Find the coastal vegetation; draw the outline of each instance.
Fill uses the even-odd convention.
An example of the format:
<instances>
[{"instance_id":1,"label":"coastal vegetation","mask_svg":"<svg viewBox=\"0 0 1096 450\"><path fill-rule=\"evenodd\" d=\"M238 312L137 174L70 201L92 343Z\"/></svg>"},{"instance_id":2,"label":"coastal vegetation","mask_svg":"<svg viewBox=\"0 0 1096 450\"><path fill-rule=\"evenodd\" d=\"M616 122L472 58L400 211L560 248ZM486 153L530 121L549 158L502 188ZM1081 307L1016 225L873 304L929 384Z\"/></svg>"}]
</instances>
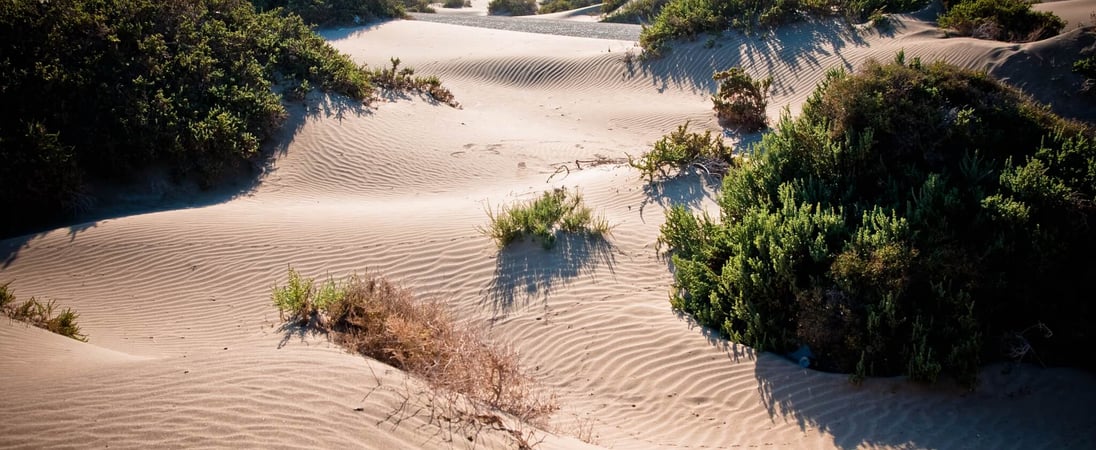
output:
<instances>
[{"instance_id":1,"label":"coastal vegetation","mask_svg":"<svg viewBox=\"0 0 1096 450\"><path fill-rule=\"evenodd\" d=\"M495 240L500 249L527 236L539 241L546 250L554 246L557 232L585 234L601 239L610 232L611 228L607 221L599 216L595 216L590 208L586 206L581 193L569 191L565 188L557 188L543 193L540 197L533 200L504 207L499 212L488 208L489 225L480 228L481 232Z\"/></svg>"},{"instance_id":2,"label":"coastal vegetation","mask_svg":"<svg viewBox=\"0 0 1096 450\"><path fill-rule=\"evenodd\" d=\"M539 389L534 378L520 363L519 356L512 348L488 341L481 332L455 320L440 301L419 301L407 290L380 276L353 276L344 281L327 280L320 282L302 276L290 267L285 285L272 288L272 300L289 326L324 332L330 339L349 351L378 360L416 376L441 393L459 395L464 399L450 399L450 404L464 420L481 420L485 418L482 408L507 413L529 424L544 425L548 417L559 408L556 399Z\"/></svg>"},{"instance_id":3,"label":"coastal vegetation","mask_svg":"<svg viewBox=\"0 0 1096 450\"><path fill-rule=\"evenodd\" d=\"M93 203L84 187L92 181L124 182L152 167L167 168L176 180L190 179L207 188L226 175L250 167L263 145L282 124L287 116L279 90L287 88L289 98L300 98L314 87L366 103L374 95L376 72L358 65L326 43L297 14L278 9L260 13L247 0L206 0L163 2L148 0L56 1L13 0L0 10L0 104L0 161L0 208L17 213L0 227L4 234L70 216ZM380 82L399 89L408 86L445 103L455 103L436 78L418 78L403 69ZM342 9L331 9L321 21L343 18ZM397 14L398 8L368 10L374 15ZM312 6L350 4L313 1Z\"/></svg>"},{"instance_id":4,"label":"coastal vegetation","mask_svg":"<svg viewBox=\"0 0 1096 450\"><path fill-rule=\"evenodd\" d=\"M713 136L710 130L702 134L688 131L689 122L654 143L652 149L637 158L629 157L629 164L640 171L642 175L654 182L656 174L661 178L668 177L668 169L680 173L690 167L697 167L709 174L724 176L734 162L731 148L727 147L719 135Z\"/></svg>"},{"instance_id":5,"label":"coastal vegetation","mask_svg":"<svg viewBox=\"0 0 1096 450\"><path fill-rule=\"evenodd\" d=\"M307 24L319 26L327 26L353 24L372 20L404 16L406 11L417 11L424 12L430 6L425 0L418 2L411 0L321 0L298 1L290 0L251 0L257 11L262 12L270 11L280 8L284 14L293 14L302 18Z\"/></svg>"},{"instance_id":6,"label":"coastal vegetation","mask_svg":"<svg viewBox=\"0 0 1096 450\"><path fill-rule=\"evenodd\" d=\"M582 8L596 4L598 0L546 0L540 4L537 14L545 14L557 12L566 11Z\"/></svg>"},{"instance_id":7,"label":"coastal vegetation","mask_svg":"<svg viewBox=\"0 0 1096 450\"><path fill-rule=\"evenodd\" d=\"M24 322L51 332L84 342L88 341L87 336L81 333L77 320L80 315L67 308L54 316L55 302L51 300L44 303L33 297L21 303L17 302L15 295L9 288L11 282L0 284L0 311L10 319Z\"/></svg>"},{"instance_id":8,"label":"coastal vegetation","mask_svg":"<svg viewBox=\"0 0 1096 450\"><path fill-rule=\"evenodd\" d=\"M982 74L942 63L924 64L899 54L893 63L868 62L856 74L831 70L794 119L786 116L723 179L718 218L694 214L679 205L669 210L659 241L669 247L675 271L671 305L730 338L762 350L785 353L807 345L813 353L812 367L863 376L904 374L913 379L932 381L945 374L973 386L981 363L996 360L1027 360L1053 364L1089 364L1096 359L1091 323L1096 317L1082 280L1096 276L1096 265L1089 256L1095 251L1096 144L1091 127L1061 119L1016 90Z\"/></svg>"},{"instance_id":9,"label":"coastal vegetation","mask_svg":"<svg viewBox=\"0 0 1096 450\"><path fill-rule=\"evenodd\" d=\"M1028 42L1040 40L1057 35L1065 26L1065 22L1052 13L1032 10L1033 2L1028 0L965 0L953 2L938 19L939 26L955 30L960 35L984 39L1014 42Z\"/></svg>"},{"instance_id":10,"label":"coastal vegetation","mask_svg":"<svg viewBox=\"0 0 1096 450\"><path fill-rule=\"evenodd\" d=\"M713 79L719 83L717 93L712 96L713 107L720 124L726 126L732 126L746 132L754 132L767 127L767 118L766 111L772 78L754 79L739 66L713 74Z\"/></svg>"},{"instance_id":11,"label":"coastal vegetation","mask_svg":"<svg viewBox=\"0 0 1096 450\"><path fill-rule=\"evenodd\" d=\"M536 14L538 9L536 0L491 0L488 5L488 13L491 15L503 15L512 16L531 15Z\"/></svg>"}]
</instances>

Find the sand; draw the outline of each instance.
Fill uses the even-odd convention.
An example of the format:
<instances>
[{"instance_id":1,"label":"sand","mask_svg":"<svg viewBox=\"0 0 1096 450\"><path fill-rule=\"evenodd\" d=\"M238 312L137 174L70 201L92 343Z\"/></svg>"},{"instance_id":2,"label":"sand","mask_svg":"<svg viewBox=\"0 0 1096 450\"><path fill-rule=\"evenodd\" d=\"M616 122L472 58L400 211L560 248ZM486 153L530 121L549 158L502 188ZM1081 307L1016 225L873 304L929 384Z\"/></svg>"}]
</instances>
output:
<instances>
[{"instance_id":1,"label":"sand","mask_svg":"<svg viewBox=\"0 0 1096 450\"><path fill-rule=\"evenodd\" d=\"M285 333L269 297L272 284L283 281L289 264L310 277L377 271L412 288L421 297L443 300L460 319L487 329L492 340L512 345L563 406L546 429L531 429L544 448L583 448L579 435L604 448L1096 448L1096 377L1081 370L1000 364L984 368L981 385L971 393L948 382L929 387L894 378L869 380L857 388L845 376L804 370L788 360L717 339L668 307L670 271L655 242L665 209L675 202L714 212L714 185L691 175L652 188L628 165L579 162L638 154L681 123L719 132L710 109L711 73L737 64L775 79L768 115L774 120L786 109L794 115L828 68L854 68L870 58L889 60L897 53L1020 76L1023 58L1080 43L1086 30L1045 42L1021 45L951 38L914 16L902 16L893 31L884 34L828 22L805 24L753 39L729 33L705 50L703 41L685 44L652 65L625 64L636 43L505 31L403 20L324 33L333 44L359 61L381 66L393 55L423 74L439 75L464 106L458 110L417 98L390 98L366 110L314 93L306 107L297 106L263 178L241 190L198 196L156 208L0 241L0 277L21 297L39 296L78 310L86 344L5 320L0 325L0 447L503 448L513 444L501 431L464 429L431 419L422 385L387 365L342 351L319 336ZM501 251L475 229L486 222L485 208L525 199L559 185L576 188L615 226L608 247L565 238L552 253L528 243ZM1039 6L1095 10L1094 1L1062 1Z\"/></svg>"}]
</instances>

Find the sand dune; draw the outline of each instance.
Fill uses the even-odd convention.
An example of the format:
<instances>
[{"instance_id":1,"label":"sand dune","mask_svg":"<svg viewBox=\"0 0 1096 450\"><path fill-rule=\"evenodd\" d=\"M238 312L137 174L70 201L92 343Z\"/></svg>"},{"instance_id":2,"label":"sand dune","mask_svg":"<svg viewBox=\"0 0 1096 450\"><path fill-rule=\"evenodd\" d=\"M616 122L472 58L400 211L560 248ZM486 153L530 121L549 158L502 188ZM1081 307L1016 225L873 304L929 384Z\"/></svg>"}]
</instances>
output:
<instances>
[{"instance_id":1,"label":"sand dune","mask_svg":"<svg viewBox=\"0 0 1096 450\"><path fill-rule=\"evenodd\" d=\"M682 122L719 132L710 111L711 72L738 65L776 80L768 114L775 120L785 107L794 115L828 68L855 68L870 58L889 60L897 53L1003 73L1020 66L1022 55L1042 55L1091 42L1091 29L1041 43L1018 45L953 38L908 15L887 35L828 21L801 25L774 34L747 38L729 32L708 50L703 41L679 45L661 61L626 63L635 42L533 34L417 21L397 21L325 34L336 47L371 65L384 65L392 55L421 72L440 76L464 106L458 110L417 98L393 98L366 110L317 94L295 112L268 173L252 189L227 201L205 202L192 207L127 215L0 241L0 282L10 280L19 297L44 296L77 310L90 343L84 344L11 322L0 328L0 447L234 447L503 448L511 444L503 432L459 428L431 418L421 386L389 366L343 352L320 337L284 332L268 294L290 265L312 277L376 270L411 287L419 296L444 300L462 319L488 328L491 338L514 345L562 405L541 445L546 448L582 448L575 435L588 433L605 449L777 447L794 448L1096 448L1096 381L1090 373L1025 365L986 367L980 388L970 393L949 384L927 387L896 379L873 379L856 388L844 376L807 371L780 357L727 343L670 310L667 293L671 275L655 244L665 208L676 202L714 210L713 184L693 176L651 187L625 164L592 164L599 155L614 160L638 154ZM528 243L501 251L475 229L486 222L485 208L532 197L555 186L577 187L615 227L608 245L563 238L552 253ZM1063 1L1062 7L1079 8L1094 2ZM1037 69L1053 75L1065 69L1052 65Z\"/></svg>"}]
</instances>

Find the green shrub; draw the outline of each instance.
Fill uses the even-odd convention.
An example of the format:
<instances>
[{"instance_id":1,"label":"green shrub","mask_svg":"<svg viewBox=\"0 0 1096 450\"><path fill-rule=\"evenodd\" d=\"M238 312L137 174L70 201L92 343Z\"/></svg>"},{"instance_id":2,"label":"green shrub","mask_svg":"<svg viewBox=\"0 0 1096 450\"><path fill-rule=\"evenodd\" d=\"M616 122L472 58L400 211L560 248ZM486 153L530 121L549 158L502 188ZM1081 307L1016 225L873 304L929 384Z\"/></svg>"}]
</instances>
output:
<instances>
[{"instance_id":1,"label":"green shrub","mask_svg":"<svg viewBox=\"0 0 1096 450\"><path fill-rule=\"evenodd\" d=\"M404 16L405 4L397 0L313 0L305 1L283 0L251 0L257 10L263 12L281 8L286 12L298 15L308 24L323 26L348 25L378 19ZM408 8L416 4L407 4Z\"/></svg>"},{"instance_id":2,"label":"green shrub","mask_svg":"<svg viewBox=\"0 0 1096 450\"><path fill-rule=\"evenodd\" d=\"M651 25L643 29L640 36L640 44L646 52L656 56L667 48L671 40L683 38L693 39L701 33L718 33L728 29L747 31L760 27L773 27L801 20L804 16L841 15L855 21L862 21L874 14L908 11L927 4L927 0L904 0L898 1L876 0L670 0L666 2L648 2L657 12Z\"/></svg>"},{"instance_id":3,"label":"green shrub","mask_svg":"<svg viewBox=\"0 0 1096 450\"><path fill-rule=\"evenodd\" d=\"M445 0L442 7L449 8L454 8L471 7L471 0Z\"/></svg>"},{"instance_id":4,"label":"green shrub","mask_svg":"<svg viewBox=\"0 0 1096 450\"><path fill-rule=\"evenodd\" d=\"M524 421L540 425L559 407L554 398L536 389L536 380L520 365L518 354L508 347L489 342L475 330L456 321L440 301L424 302L414 299L410 292L378 276L361 277L355 276L344 282L329 280L318 287L313 279L303 278L290 267L286 287L274 287L272 295L283 319L324 332L335 342L348 350L394 366L426 381L428 385L444 394L456 394L473 403L473 410L465 410L460 406L468 404L458 398L453 405L461 415L484 414L483 406L512 415ZM450 419L474 419L474 417L450 417Z\"/></svg>"},{"instance_id":5,"label":"green shrub","mask_svg":"<svg viewBox=\"0 0 1096 450\"><path fill-rule=\"evenodd\" d=\"M693 165L701 166L706 172L720 176L724 175L734 163L733 155L731 149L725 146L720 136L713 136L709 130L702 134L688 131L689 124L686 123L673 132L663 137L653 145L653 149L634 159L629 154L629 164L640 170L642 175L652 180L657 173L664 177L668 168L673 168L680 172Z\"/></svg>"},{"instance_id":6,"label":"green shrub","mask_svg":"<svg viewBox=\"0 0 1096 450\"><path fill-rule=\"evenodd\" d=\"M572 193L565 188L558 188L543 193L541 197L531 201L503 208L500 212L488 208L489 226L480 228L481 232L495 240L500 248L529 235L540 241L546 250L554 246L557 231L588 234L602 239L612 229L603 218L594 216L590 208L586 206L580 193Z\"/></svg>"},{"instance_id":7,"label":"green shrub","mask_svg":"<svg viewBox=\"0 0 1096 450\"><path fill-rule=\"evenodd\" d=\"M491 15L505 15L512 16L531 15L537 13L537 5L536 0L491 0L488 5L488 13Z\"/></svg>"},{"instance_id":8,"label":"green shrub","mask_svg":"<svg viewBox=\"0 0 1096 450\"><path fill-rule=\"evenodd\" d=\"M901 53L892 64L867 63L856 76L832 70L805 104L799 119L784 118L755 148L752 156L725 176L719 199L720 223L677 207L670 210L659 241L670 247L675 270L672 305L737 341L765 350L785 353L807 344L818 358L816 367L861 376L902 374L930 382L945 373L973 385L981 361L1013 358L1001 352L1002 339L1039 322L1056 331L1052 339L1031 338L1042 360L1049 363L1092 361L1096 355L1091 328L1094 312L1081 281L1096 274L1096 265L1088 257L1096 248L1096 240L1088 228L1096 217L1096 148L1090 128L1058 118L1017 91L984 75L943 64L907 63Z\"/></svg>"},{"instance_id":9,"label":"green shrub","mask_svg":"<svg viewBox=\"0 0 1096 450\"><path fill-rule=\"evenodd\" d=\"M735 126L746 132L752 132L760 130L766 127L767 119L766 111L769 91L772 81L771 77L759 80L755 80L740 67L737 67L714 74L712 78L720 83L716 94L711 97L717 117L724 126Z\"/></svg>"},{"instance_id":10,"label":"green shrub","mask_svg":"<svg viewBox=\"0 0 1096 450\"><path fill-rule=\"evenodd\" d=\"M88 341L87 336L80 333L80 328L77 323L79 315L68 308L54 316L55 303L52 299L45 304L33 297L26 301L17 305L15 296L9 288L10 282L0 285L0 311L13 320L22 321L51 332L84 342Z\"/></svg>"},{"instance_id":11,"label":"green shrub","mask_svg":"<svg viewBox=\"0 0 1096 450\"><path fill-rule=\"evenodd\" d=\"M451 92L441 85L441 81L435 76L422 77L414 75L414 69L409 67L399 68L401 62L399 58L390 58L391 67L374 69L370 73L372 82L378 87L391 90L418 93L428 96L434 100L448 105L455 108L460 106Z\"/></svg>"},{"instance_id":12,"label":"green shrub","mask_svg":"<svg viewBox=\"0 0 1096 450\"><path fill-rule=\"evenodd\" d=\"M938 20L939 26L953 29L961 35L978 38L1014 42L1027 42L1040 40L1057 35L1065 26L1065 22L1051 12L1041 12L1032 10L1032 1L1026 0L961 0L950 7Z\"/></svg>"},{"instance_id":13,"label":"green shrub","mask_svg":"<svg viewBox=\"0 0 1096 450\"><path fill-rule=\"evenodd\" d=\"M1075 61L1073 65L1073 72L1080 74L1089 79L1096 79L1096 55L1081 58Z\"/></svg>"},{"instance_id":14,"label":"green shrub","mask_svg":"<svg viewBox=\"0 0 1096 450\"><path fill-rule=\"evenodd\" d=\"M556 12L567 11L586 7L597 3L597 0L547 0L540 4L537 14L547 14Z\"/></svg>"}]
</instances>

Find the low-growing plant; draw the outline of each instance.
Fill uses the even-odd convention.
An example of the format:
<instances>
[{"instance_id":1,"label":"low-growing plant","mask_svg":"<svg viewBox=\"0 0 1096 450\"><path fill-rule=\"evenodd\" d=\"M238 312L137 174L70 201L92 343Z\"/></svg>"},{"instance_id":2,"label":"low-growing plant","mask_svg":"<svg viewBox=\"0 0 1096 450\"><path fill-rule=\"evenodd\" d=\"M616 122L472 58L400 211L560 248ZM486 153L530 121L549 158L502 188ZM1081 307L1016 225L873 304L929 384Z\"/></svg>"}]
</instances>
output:
<instances>
[{"instance_id":1,"label":"low-growing plant","mask_svg":"<svg viewBox=\"0 0 1096 450\"><path fill-rule=\"evenodd\" d=\"M505 15L512 16L531 15L536 14L538 9L536 0L491 0L488 5L488 13L491 15Z\"/></svg>"},{"instance_id":2,"label":"low-growing plant","mask_svg":"<svg viewBox=\"0 0 1096 450\"><path fill-rule=\"evenodd\" d=\"M1014 42L1031 42L1057 35L1066 25L1062 19L1050 12L1036 11L1032 9L1033 2L1029 0L961 0L950 6L947 11L938 18L939 26L953 29L960 35L984 39Z\"/></svg>"},{"instance_id":3,"label":"low-growing plant","mask_svg":"<svg viewBox=\"0 0 1096 450\"><path fill-rule=\"evenodd\" d=\"M658 174L663 177L667 176L667 169L676 169L679 173L692 165L698 167L710 174L723 176L734 164L733 151L724 144L720 135L713 135L709 129L702 134L688 131L689 121L684 124L678 127L676 131L664 136L654 144L651 150L636 158L629 156L629 164L651 180Z\"/></svg>"},{"instance_id":4,"label":"low-growing plant","mask_svg":"<svg viewBox=\"0 0 1096 450\"><path fill-rule=\"evenodd\" d=\"M1096 55L1092 55L1076 60L1073 64L1072 68L1073 72L1077 73L1089 79L1096 79Z\"/></svg>"},{"instance_id":5,"label":"low-growing plant","mask_svg":"<svg viewBox=\"0 0 1096 450\"><path fill-rule=\"evenodd\" d=\"M9 288L11 282L0 284L0 310L11 319L25 322L48 331L78 340L83 342L87 342L87 336L80 333L80 328L77 323L79 315L68 308L54 316L55 300L50 300L44 303L33 297L18 305L14 294Z\"/></svg>"},{"instance_id":6,"label":"low-growing plant","mask_svg":"<svg viewBox=\"0 0 1096 450\"><path fill-rule=\"evenodd\" d=\"M528 236L540 241L545 250L554 247L557 232L580 233L603 239L612 229L603 217L595 216L583 200L581 193L569 191L565 188L558 188L543 193L540 197L534 200L509 206L497 211L487 208L489 223L486 227L478 227L481 232L495 240L500 248Z\"/></svg>"},{"instance_id":7,"label":"low-growing plant","mask_svg":"<svg viewBox=\"0 0 1096 450\"><path fill-rule=\"evenodd\" d=\"M442 7L449 8L454 8L471 7L471 0L445 0Z\"/></svg>"},{"instance_id":8,"label":"low-growing plant","mask_svg":"<svg viewBox=\"0 0 1096 450\"><path fill-rule=\"evenodd\" d=\"M274 287L272 295L282 317L294 322L306 318L303 324L324 332L335 342L348 350L391 365L422 379L433 389L463 396L475 408L486 407L512 415L526 422L540 425L559 408L555 396L545 394L536 385L536 380L519 363L519 356L512 348L490 342L478 331L462 324L452 317L440 301L417 301L409 291L379 276L351 277L342 283L331 280L318 284L290 268L286 287Z\"/></svg>"},{"instance_id":9,"label":"low-growing plant","mask_svg":"<svg viewBox=\"0 0 1096 450\"><path fill-rule=\"evenodd\" d=\"M598 3L598 0L546 0L540 4L537 14L547 14L557 12L567 11L586 7Z\"/></svg>"},{"instance_id":10,"label":"low-growing plant","mask_svg":"<svg viewBox=\"0 0 1096 450\"><path fill-rule=\"evenodd\" d=\"M371 70L371 81L378 87L390 90L417 93L426 95L438 102L443 103L455 108L460 106L451 91L441 85L441 81L435 76L420 77L414 75L414 68L408 67L400 68L401 60L394 57L390 59L391 66L386 68L379 68Z\"/></svg>"},{"instance_id":11,"label":"low-growing plant","mask_svg":"<svg viewBox=\"0 0 1096 450\"><path fill-rule=\"evenodd\" d=\"M766 111L769 92L772 82L772 77L756 80L740 67L735 67L724 71L715 73L712 78L719 83L718 92L711 97L717 117L723 126L733 126L747 132L752 132L760 130L766 127L767 119Z\"/></svg>"}]
</instances>

